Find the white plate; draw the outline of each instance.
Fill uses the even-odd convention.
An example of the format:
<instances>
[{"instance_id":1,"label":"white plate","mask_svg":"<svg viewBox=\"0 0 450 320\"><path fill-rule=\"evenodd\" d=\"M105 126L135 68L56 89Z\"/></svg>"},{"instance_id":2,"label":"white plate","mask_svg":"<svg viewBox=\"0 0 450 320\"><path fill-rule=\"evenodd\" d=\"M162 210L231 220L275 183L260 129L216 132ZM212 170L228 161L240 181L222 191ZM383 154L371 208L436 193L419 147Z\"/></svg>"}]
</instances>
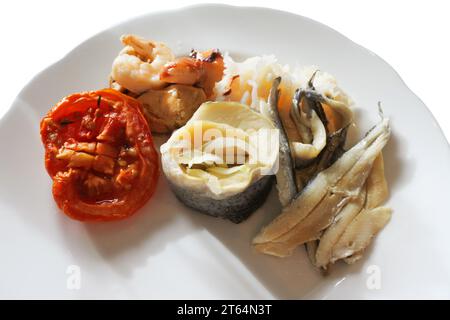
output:
<instances>
[{"instance_id":1,"label":"white plate","mask_svg":"<svg viewBox=\"0 0 450 320\"><path fill-rule=\"evenodd\" d=\"M450 189L450 153L448 144L434 119L424 105L405 85L392 68L379 58L326 26L296 15L265 9L207 5L142 16L102 32L78 46L64 58L35 77L19 95L10 110L0 121L1 164L0 169L0 298L348 298L450 298L450 207L447 201ZM314 64L336 76L340 85L356 100L358 124L364 131L378 120L376 102L381 101L385 112L392 120L393 136L385 150L386 171L391 191L389 204L394 210L392 219L359 263L351 266L338 264L326 278L320 274L310 265L303 249L284 260L259 254L253 251L249 244L256 232L277 213L276 193L272 192L266 204L245 222L238 225L199 214L180 205L168 188L164 178L160 179L156 194L138 214L125 221L100 224L84 224L69 219L57 209L51 195L51 181L44 168L42 147L39 134L39 121L51 106L67 94L105 87L113 58L120 49L119 37L126 32L164 41L180 55L193 48L204 49L218 47L240 57L274 53L282 63L307 65ZM81 276L79 284L75 278L79 270ZM373 285L380 279L380 288Z\"/></svg>"}]
</instances>

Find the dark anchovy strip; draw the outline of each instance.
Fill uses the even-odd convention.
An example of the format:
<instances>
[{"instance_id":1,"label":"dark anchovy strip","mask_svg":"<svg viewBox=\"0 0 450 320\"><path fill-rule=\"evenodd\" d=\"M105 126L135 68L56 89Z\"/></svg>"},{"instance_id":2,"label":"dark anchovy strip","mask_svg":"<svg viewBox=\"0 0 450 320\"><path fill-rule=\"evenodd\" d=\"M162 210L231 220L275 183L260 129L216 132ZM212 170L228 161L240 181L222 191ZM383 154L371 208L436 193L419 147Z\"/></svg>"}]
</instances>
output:
<instances>
[{"instance_id":1,"label":"dark anchovy strip","mask_svg":"<svg viewBox=\"0 0 450 320\"><path fill-rule=\"evenodd\" d=\"M313 83L317 71L313 73L313 74L308 82L306 89L297 89L294 95L290 112L292 118L302 139L302 143L308 144L312 143L313 139L310 129L305 124L311 117L312 110L314 110L322 123L323 123L327 136L329 135L327 124L328 126L328 120L323 108L322 103L335 104L333 100L327 98L316 92ZM299 159L295 159L295 167L298 169L303 169L317 162L317 158L304 160ZM308 120L304 119L305 115Z\"/></svg>"},{"instance_id":2,"label":"dark anchovy strip","mask_svg":"<svg viewBox=\"0 0 450 320\"><path fill-rule=\"evenodd\" d=\"M294 161L293 161L288 138L278 112L279 88L278 90L281 81L281 77L277 77L273 82L269 97L269 106L268 115L279 131L279 167L276 174L277 186L280 201L283 207L289 204L290 202L297 193L297 188L295 180Z\"/></svg>"},{"instance_id":3,"label":"dark anchovy strip","mask_svg":"<svg viewBox=\"0 0 450 320\"><path fill-rule=\"evenodd\" d=\"M308 82L308 90L304 91L305 100L307 104L311 104L311 108L315 111L319 118L322 122L326 130L327 134L328 134L327 126L328 122L325 113L321 104L321 100L316 98L317 93L313 84L316 75L319 71L320 70L316 70L312 75L309 81Z\"/></svg>"},{"instance_id":4,"label":"dark anchovy strip","mask_svg":"<svg viewBox=\"0 0 450 320\"><path fill-rule=\"evenodd\" d=\"M345 152L344 147L346 140L348 130L348 126L340 129L327 137L327 142L325 147L319 155L319 159L317 164L316 173L317 173L329 167Z\"/></svg>"},{"instance_id":5,"label":"dark anchovy strip","mask_svg":"<svg viewBox=\"0 0 450 320\"><path fill-rule=\"evenodd\" d=\"M302 113L300 104L304 91L297 89L295 92L292 102L290 113L292 119L301 137L303 143L312 143L313 138L309 128L302 122ZM310 110L308 109L304 113L310 117ZM309 106L305 106L306 109Z\"/></svg>"},{"instance_id":6,"label":"dark anchovy strip","mask_svg":"<svg viewBox=\"0 0 450 320\"><path fill-rule=\"evenodd\" d=\"M314 84L313 84L316 74L321 70L318 70L314 71L314 72L310 78L308 82L308 88L313 89L311 90L315 90Z\"/></svg>"},{"instance_id":7,"label":"dark anchovy strip","mask_svg":"<svg viewBox=\"0 0 450 320\"><path fill-rule=\"evenodd\" d=\"M309 127L306 126L302 121L302 117L306 117L311 118L311 113L313 109L318 116L320 120L324 125L327 134L328 132L326 126L327 120L321 104L309 99L304 95L308 92L302 89L297 89L294 96L291 109L290 114L297 129L301 137L303 143L307 144L311 144L313 140L312 133ZM307 167L316 162L318 158L308 159L303 159L295 158L295 169L302 169ZM300 104L304 101L303 105Z\"/></svg>"},{"instance_id":8,"label":"dark anchovy strip","mask_svg":"<svg viewBox=\"0 0 450 320\"><path fill-rule=\"evenodd\" d=\"M234 223L239 223L245 220L264 203L271 189L273 181L273 176L267 176L263 177L251 185L242 192L227 198L218 200L210 198L202 192L198 192L186 189L168 181L171 188L179 201L185 205L200 212L214 217L218 217L232 221Z\"/></svg>"},{"instance_id":9,"label":"dark anchovy strip","mask_svg":"<svg viewBox=\"0 0 450 320\"><path fill-rule=\"evenodd\" d=\"M303 94L305 103L308 107L310 109L314 110L319 118L323 124L325 128L327 133L328 133L327 127L328 121L322 106L320 100L314 99L316 98L315 94L311 94L314 92L310 91L306 91L301 90Z\"/></svg>"},{"instance_id":10,"label":"dark anchovy strip","mask_svg":"<svg viewBox=\"0 0 450 320\"><path fill-rule=\"evenodd\" d=\"M297 184L300 192L319 172L320 172L332 165L345 151L344 147L346 140L348 130L348 126L340 129L327 137L327 141L326 145L317 158L313 159L312 163L308 165L297 171L298 172L297 176L298 182Z\"/></svg>"}]
</instances>

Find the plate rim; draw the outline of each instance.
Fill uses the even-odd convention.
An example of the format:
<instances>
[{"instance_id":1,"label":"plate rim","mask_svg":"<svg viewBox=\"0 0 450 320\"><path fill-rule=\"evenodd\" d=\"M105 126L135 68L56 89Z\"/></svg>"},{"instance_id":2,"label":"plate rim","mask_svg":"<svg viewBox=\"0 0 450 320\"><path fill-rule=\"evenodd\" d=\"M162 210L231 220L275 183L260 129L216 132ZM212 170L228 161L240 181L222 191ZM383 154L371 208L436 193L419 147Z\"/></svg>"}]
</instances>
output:
<instances>
[{"instance_id":1,"label":"plate rim","mask_svg":"<svg viewBox=\"0 0 450 320\"><path fill-rule=\"evenodd\" d=\"M9 113L11 112L19 98L36 79L49 69L54 67L68 59L75 52L82 46L100 36L107 31L118 27L132 21L159 15L209 8L217 10L223 9L232 10L260 11L271 12L278 14L289 15L293 17L304 19L317 26L333 33L337 36L345 40L355 48L368 54L376 58L390 69L403 86L404 88L408 90L427 112L433 122L434 126L438 131L442 142L447 145L448 154L450 157L450 143L447 139L441 126L434 115L424 102L407 84L396 70L383 58L371 50L361 45L335 29L323 23L302 15L288 11L260 6L239 6L227 4L201 3L203 4L197 4L182 6L177 8L152 11L133 16L113 24L105 28L84 40L74 47L64 55L34 75L22 88L15 97L12 102L0 118L0 126Z\"/></svg>"},{"instance_id":2,"label":"plate rim","mask_svg":"<svg viewBox=\"0 0 450 320\"><path fill-rule=\"evenodd\" d=\"M241 11L246 10L277 14L288 15L305 21L312 24L316 27L320 28L329 32L351 46L352 50L357 50L362 53L367 54L375 58L374 62L381 62L387 67L386 72L390 72L390 75L395 75L395 80L399 80L398 85L400 90L406 90L403 94L409 94L416 99L415 101L423 106L424 107L417 106L416 110L422 112L423 107L427 111L430 116L430 124L433 128L434 133L444 139L444 141L436 140L439 145L446 142L447 146L446 150L440 150L447 159L450 159L450 145L439 124L433 114L423 101L410 89L395 69L383 59L368 49L360 45L334 29L322 23L301 15L285 11L263 7L247 6L240 7L240 6L217 4L198 4L196 5L185 6L175 9L154 11L131 17L113 25L93 35L80 43L59 59L42 70L32 77L20 91L9 107L0 118L0 131L8 117L9 114L15 112L16 103L20 103L20 99L24 93L27 93L28 88L42 75L54 68L58 68L60 64L67 63L77 51L81 49L91 41L95 42L100 37L110 30L127 24L140 19L149 19L154 16L174 13L185 12L192 14L190 10L203 9L207 8L219 11L224 8Z\"/></svg>"}]
</instances>

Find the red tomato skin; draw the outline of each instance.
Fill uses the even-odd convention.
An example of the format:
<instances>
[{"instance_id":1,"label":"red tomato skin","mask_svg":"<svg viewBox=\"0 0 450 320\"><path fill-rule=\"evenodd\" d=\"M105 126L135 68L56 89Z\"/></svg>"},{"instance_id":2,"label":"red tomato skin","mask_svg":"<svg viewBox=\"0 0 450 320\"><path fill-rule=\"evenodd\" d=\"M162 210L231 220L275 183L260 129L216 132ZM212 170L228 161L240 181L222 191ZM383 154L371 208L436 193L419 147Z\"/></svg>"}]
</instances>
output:
<instances>
[{"instance_id":1,"label":"red tomato skin","mask_svg":"<svg viewBox=\"0 0 450 320\"><path fill-rule=\"evenodd\" d=\"M54 199L59 208L70 218L81 221L112 221L124 219L136 213L153 195L155 191L160 171L159 158L154 146L150 129L142 112L142 108L139 102L132 98L112 89L104 89L96 91L78 93L67 96L54 106L41 121L40 128L41 136L45 149L45 167L53 181L52 191ZM61 167L55 157L58 148L49 137L54 133L49 125L48 119L55 121L72 115L77 112L82 113L97 103L98 95L104 100L123 102L128 122L136 133L135 144L138 154L140 168L138 178L134 184L132 189L119 197L96 203L88 202L81 199L79 192L75 186L74 180L77 176L77 172L71 173L69 177L59 174Z\"/></svg>"}]
</instances>

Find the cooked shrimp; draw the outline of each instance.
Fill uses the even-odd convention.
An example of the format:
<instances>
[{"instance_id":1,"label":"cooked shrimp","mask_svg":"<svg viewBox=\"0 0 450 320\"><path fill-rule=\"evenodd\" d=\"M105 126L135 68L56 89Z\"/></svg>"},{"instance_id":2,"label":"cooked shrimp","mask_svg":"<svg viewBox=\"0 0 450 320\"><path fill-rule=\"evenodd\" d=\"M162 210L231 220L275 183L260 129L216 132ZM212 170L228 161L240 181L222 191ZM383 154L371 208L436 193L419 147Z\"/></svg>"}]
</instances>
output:
<instances>
[{"instance_id":1,"label":"cooked shrimp","mask_svg":"<svg viewBox=\"0 0 450 320\"><path fill-rule=\"evenodd\" d=\"M199 53L193 50L191 53L190 57L182 57L173 62L166 65L160 75L160 80L171 83L190 85L194 85L203 89L209 99L213 94L215 83L221 80L224 72L224 64L222 56L218 50L212 50Z\"/></svg>"},{"instance_id":2,"label":"cooked shrimp","mask_svg":"<svg viewBox=\"0 0 450 320\"><path fill-rule=\"evenodd\" d=\"M166 85L165 81L160 80L160 73L164 65L171 62L175 59L174 55L170 49L163 43L146 40L134 35L125 35L121 37L121 41L125 46L113 62L111 77L119 85L135 93L141 93L151 89L160 89Z\"/></svg>"}]
</instances>

